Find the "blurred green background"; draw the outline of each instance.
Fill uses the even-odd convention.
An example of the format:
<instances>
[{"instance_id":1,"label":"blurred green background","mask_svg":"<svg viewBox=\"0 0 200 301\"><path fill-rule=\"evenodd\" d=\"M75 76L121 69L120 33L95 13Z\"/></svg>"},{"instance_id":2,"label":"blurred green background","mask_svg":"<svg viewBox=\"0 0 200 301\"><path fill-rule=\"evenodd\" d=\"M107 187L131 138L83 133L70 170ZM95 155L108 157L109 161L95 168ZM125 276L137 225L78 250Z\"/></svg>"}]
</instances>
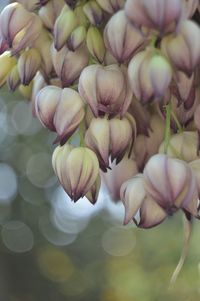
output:
<instances>
[{"instance_id":1,"label":"blurred green background","mask_svg":"<svg viewBox=\"0 0 200 301\"><path fill-rule=\"evenodd\" d=\"M76 301L80 300L107 301L147 301L164 300L196 301L200 299L200 279L199 270L200 254L199 233L200 227L199 222L195 220L189 256L173 290L168 291L169 279L179 259L183 241L181 213L177 214L155 229L149 230L138 230L134 225L122 226L124 213L124 208L120 203L116 204L112 203L108 194L103 187L97 203L94 207L85 198L75 204L71 202L59 185L51 167L51 156L55 135L42 128L37 120L32 117L30 102L23 100L18 93L12 94L4 88L0 93L0 237L0 300L7 301L60 301L65 300Z\"/></svg>"}]
</instances>

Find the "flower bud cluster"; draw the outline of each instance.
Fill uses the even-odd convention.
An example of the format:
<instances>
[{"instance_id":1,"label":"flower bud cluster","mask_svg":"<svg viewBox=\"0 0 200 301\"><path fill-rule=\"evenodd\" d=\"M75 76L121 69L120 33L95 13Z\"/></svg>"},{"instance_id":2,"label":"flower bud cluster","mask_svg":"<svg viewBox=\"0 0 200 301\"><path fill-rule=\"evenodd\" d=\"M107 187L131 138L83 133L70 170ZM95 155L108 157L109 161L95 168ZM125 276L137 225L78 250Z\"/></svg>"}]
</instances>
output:
<instances>
[{"instance_id":1,"label":"flower bud cluster","mask_svg":"<svg viewBox=\"0 0 200 301\"><path fill-rule=\"evenodd\" d=\"M55 149L52 160L53 168L63 188L73 201L86 196L93 205L98 199L98 194L102 180L107 187L114 201L121 199L125 207L125 225L132 220L141 228L152 228L180 209L188 216L199 218L198 209L198 200L200 192L200 70L200 12L198 0L45 0L33 0L27 1L19 0L6 6L0 14L0 86L7 85L12 92L18 89L26 98L30 99L33 113L40 121L42 125L55 133L55 143L59 144Z\"/></svg>"}]
</instances>

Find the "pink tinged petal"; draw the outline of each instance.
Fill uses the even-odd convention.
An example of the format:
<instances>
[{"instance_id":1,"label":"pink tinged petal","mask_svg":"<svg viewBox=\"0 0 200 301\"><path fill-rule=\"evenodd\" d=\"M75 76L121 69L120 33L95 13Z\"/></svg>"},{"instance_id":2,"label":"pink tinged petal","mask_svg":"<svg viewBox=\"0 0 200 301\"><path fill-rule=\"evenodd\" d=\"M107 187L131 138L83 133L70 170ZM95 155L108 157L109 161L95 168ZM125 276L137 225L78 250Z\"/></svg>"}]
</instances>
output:
<instances>
[{"instance_id":1,"label":"pink tinged petal","mask_svg":"<svg viewBox=\"0 0 200 301\"><path fill-rule=\"evenodd\" d=\"M58 103L59 103L62 91L63 90L59 88L54 86L49 86L45 87L38 93L36 98L35 105L36 114L41 123L46 127L52 131L55 131L54 118L54 117Z\"/></svg>"},{"instance_id":2,"label":"pink tinged petal","mask_svg":"<svg viewBox=\"0 0 200 301\"><path fill-rule=\"evenodd\" d=\"M93 118L90 124L90 126L86 133L85 140L86 145L93 150L96 154L99 160L101 169L105 171L106 171L109 166L109 162L110 144L110 136L109 121L106 119L97 118Z\"/></svg>"},{"instance_id":3,"label":"pink tinged petal","mask_svg":"<svg viewBox=\"0 0 200 301\"><path fill-rule=\"evenodd\" d=\"M141 206L140 213L140 222L138 223L138 227L143 228L151 228L156 226L163 222L167 216L166 212L150 197L148 195L144 200Z\"/></svg>"},{"instance_id":4,"label":"pink tinged petal","mask_svg":"<svg viewBox=\"0 0 200 301\"><path fill-rule=\"evenodd\" d=\"M169 63L164 57L159 55L154 55L156 56L153 56L149 64L149 74L150 78L154 91L154 95L157 97L163 97L171 81L172 77L172 69Z\"/></svg>"},{"instance_id":5,"label":"pink tinged petal","mask_svg":"<svg viewBox=\"0 0 200 301\"><path fill-rule=\"evenodd\" d=\"M120 189L123 183L130 179L131 178L138 173L136 162L134 160L130 159L126 156L118 163L117 165L115 161L111 163L110 167L112 168L105 173L101 173L101 178L102 176L103 181L106 186L113 201L119 201L120 199Z\"/></svg>"},{"instance_id":6,"label":"pink tinged petal","mask_svg":"<svg viewBox=\"0 0 200 301\"><path fill-rule=\"evenodd\" d=\"M122 184L120 191L120 196L123 203L125 207L125 212L124 225L128 224L134 217L137 212L140 208L146 196L146 192L144 186L143 178L142 174L138 174L131 179Z\"/></svg>"},{"instance_id":7,"label":"pink tinged petal","mask_svg":"<svg viewBox=\"0 0 200 301\"><path fill-rule=\"evenodd\" d=\"M130 123L127 118L120 119L114 118L110 120L110 142L111 158L112 162L116 157L116 163L119 163L122 159L129 145L132 138L132 128Z\"/></svg>"},{"instance_id":8,"label":"pink tinged petal","mask_svg":"<svg viewBox=\"0 0 200 301\"><path fill-rule=\"evenodd\" d=\"M56 110L53 121L54 125L55 125L56 131L61 140L64 139L66 143L66 141L69 137L77 128L82 120L84 116L84 105L83 101L78 93L72 89L68 88L66 88L62 90L62 92L61 97L59 103L56 108Z\"/></svg>"},{"instance_id":9,"label":"pink tinged petal","mask_svg":"<svg viewBox=\"0 0 200 301\"><path fill-rule=\"evenodd\" d=\"M139 27L145 26L146 27L153 27L153 25L151 21L148 17L147 13L146 13L143 1L139 0L127 0L125 6L125 12L129 20L135 25Z\"/></svg>"},{"instance_id":10,"label":"pink tinged petal","mask_svg":"<svg viewBox=\"0 0 200 301\"><path fill-rule=\"evenodd\" d=\"M86 67L82 72L80 76L79 81L78 89L79 93L85 102L88 103L93 113L97 118L98 114L97 101L96 92L96 80L95 82L96 74L97 72L100 67L100 65L93 65Z\"/></svg>"},{"instance_id":11,"label":"pink tinged petal","mask_svg":"<svg viewBox=\"0 0 200 301\"><path fill-rule=\"evenodd\" d=\"M141 46L144 40L141 34L138 30L134 29L134 27L129 24L124 12L125 11L120 11L114 15L113 16L109 21L106 26L104 32L104 38L106 46L117 60L119 63L125 62L133 56L134 52Z\"/></svg>"},{"instance_id":12,"label":"pink tinged petal","mask_svg":"<svg viewBox=\"0 0 200 301\"><path fill-rule=\"evenodd\" d=\"M98 175L97 179L90 189L87 193L86 196L89 201L93 204L95 204L97 202L100 188L101 184L101 177L99 176Z\"/></svg>"}]
</instances>

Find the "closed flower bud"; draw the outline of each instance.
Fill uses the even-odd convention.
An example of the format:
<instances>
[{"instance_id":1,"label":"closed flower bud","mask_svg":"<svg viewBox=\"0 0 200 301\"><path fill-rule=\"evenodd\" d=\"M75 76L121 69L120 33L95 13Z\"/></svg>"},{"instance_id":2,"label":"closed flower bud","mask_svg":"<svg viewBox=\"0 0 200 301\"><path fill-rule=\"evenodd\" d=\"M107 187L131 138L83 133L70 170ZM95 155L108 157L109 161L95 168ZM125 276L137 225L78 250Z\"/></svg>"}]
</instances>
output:
<instances>
[{"instance_id":1,"label":"closed flower bud","mask_svg":"<svg viewBox=\"0 0 200 301\"><path fill-rule=\"evenodd\" d=\"M18 89L20 93L25 99L30 100L31 98L32 93L33 81L31 81L28 86L27 84L26 86L22 84L20 84Z\"/></svg>"},{"instance_id":2,"label":"closed flower bud","mask_svg":"<svg viewBox=\"0 0 200 301\"><path fill-rule=\"evenodd\" d=\"M167 154L169 157L176 158L183 160L187 162L190 162L198 158L198 136L197 132L192 132L186 131L173 135L169 141L169 145L167 149ZM164 153L164 141L159 148L159 153Z\"/></svg>"},{"instance_id":3,"label":"closed flower bud","mask_svg":"<svg viewBox=\"0 0 200 301\"><path fill-rule=\"evenodd\" d=\"M125 207L125 212L124 225L128 224L132 219L138 227L143 228L150 228L154 227L164 221L167 215L165 212L151 197L147 196L144 184L143 174L138 174L121 185L120 193L121 199ZM138 214L140 219L141 220L137 221L135 215Z\"/></svg>"},{"instance_id":4,"label":"closed flower bud","mask_svg":"<svg viewBox=\"0 0 200 301\"><path fill-rule=\"evenodd\" d=\"M12 48L12 52L14 55L26 47L31 45L35 41L39 34L42 28L42 23L37 15L29 12L21 5L17 3L13 3L5 7L0 16L0 22L1 34L3 38L8 44Z\"/></svg>"},{"instance_id":5,"label":"closed flower bud","mask_svg":"<svg viewBox=\"0 0 200 301\"><path fill-rule=\"evenodd\" d=\"M109 195L114 202L116 202L120 200L120 189L122 184L126 181L134 176L138 172L136 162L132 159L125 155L123 159L122 159L117 165L115 161L110 164L111 169L110 169L105 173L102 172L101 174L103 182L106 186L108 190L109 194Z\"/></svg>"},{"instance_id":6,"label":"closed flower bud","mask_svg":"<svg viewBox=\"0 0 200 301\"><path fill-rule=\"evenodd\" d=\"M141 101L144 104L157 98L163 97L171 81L172 77L172 70L170 65L166 59L162 56L158 54L154 54L153 52L146 50L148 51L142 51L135 55L129 64L128 71L130 82L134 93L137 99Z\"/></svg>"},{"instance_id":7,"label":"closed flower bud","mask_svg":"<svg viewBox=\"0 0 200 301\"><path fill-rule=\"evenodd\" d=\"M173 23L177 24L181 16L182 10L182 1L180 0L127 0L125 6L125 11L128 18L132 24L138 27L144 27L153 29L158 30L162 33L167 31Z\"/></svg>"},{"instance_id":8,"label":"closed flower bud","mask_svg":"<svg viewBox=\"0 0 200 301\"><path fill-rule=\"evenodd\" d=\"M121 68L116 65L111 65L104 67L100 65L92 65L85 68L82 72L80 76L78 89L80 94L84 100L88 103L93 113L97 117L103 114L108 114L112 116L120 114L120 116L124 116L131 102L132 98L132 93L127 77L127 72L126 68Z\"/></svg>"},{"instance_id":9,"label":"closed flower bud","mask_svg":"<svg viewBox=\"0 0 200 301\"><path fill-rule=\"evenodd\" d=\"M82 45L86 38L86 30L84 26L80 26L73 30L73 31L67 41L67 45L69 49L69 50L74 51Z\"/></svg>"},{"instance_id":10,"label":"closed flower bud","mask_svg":"<svg viewBox=\"0 0 200 301\"><path fill-rule=\"evenodd\" d=\"M97 202L100 188L101 184L101 179L99 175L97 178L97 179L88 192L87 191L86 198L91 202L89 203L95 204Z\"/></svg>"},{"instance_id":11,"label":"closed flower bud","mask_svg":"<svg viewBox=\"0 0 200 301\"><path fill-rule=\"evenodd\" d=\"M100 5L102 9L108 13L113 14L117 11L123 8L124 4L125 4L125 0L96 0L99 5Z\"/></svg>"},{"instance_id":12,"label":"closed flower bud","mask_svg":"<svg viewBox=\"0 0 200 301\"><path fill-rule=\"evenodd\" d=\"M64 6L60 14L56 20L54 27L54 44L56 49L59 50L64 46L73 30L77 27L78 24L77 19L75 13L66 6Z\"/></svg>"},{"instance_id":13,"label":"closed flower bud","mask_svg":"<svg viewBox=\"0 0 200 301\"><path fill-rule=\"evenodd\" d=\"M64 0L52 0L44 4L40 9L38 13L42 21L46 28L53 30L54 24L57 18L60 14L64 6L68 6L67 5Z\"/></svg>"},{"instance_id":14,"label":"closed flower bud","mask_svg":"<svg viewBox=\"0 0 200 301\"><path fill-rule=\"evenodd\" d=\"M87 47L90 53L95 59L101 63L103 62L105 55L106 50L103 39L102 34L100 31L100 30L93 26L91 26L88 30L86 39Z\"/></svg>"},{"instance_id":15,"label":"closed flower bud","mask_svg":"<svg viewBox=\"0 0 200 301\"><path fill-rule=\"evenodd\" d=\"M68 88L62 89L58 87L52 86L47 86L42 89L37 95L35 103L35 108L37 116L43 125L52 131L57 131L58 136L55 142L65 143L68 139L75 131L78 127L84 116L84 104L81 98L77 92L73 90Z\"/></svg>"},{"instance_id":16,"label":"closed flower bud","mask_svg":"<svg viewBox=\"0 0 200 301\"><path fill-rule=\"evenodd\" d=\"M20 84L21 83L19 74L17 65L15 66L14 66L9 74L9 75L7 79L7 84L9 88L11 91L15 91L16 89Z\"/></svg>"},{"instance_id":17,"label":"closed flower bud","mask_svg":"<svg viewBox=\"0 0 200 301\"><path fill-rule=\"evenodd\" d=\"M186 20L181 23L178 32L165 37L162 41L161 47L163 51L169 58L175 67L179 70L185 72L190 78L195 68L200 61L200 42L199 38L200 34L200 29L197 24L190 20Z\"/></svg>"},{"instance_id":18,"label":"closed flower bud","mask_svg":"<svg viewBox=\"0 0 200 301\"><path fill-rule=\"evenodd\" d=\"M48 84L46 83L44 78L40 72L38 72L34 78L33 80L33 84L31 98L32 113L35 118L36 114L35 109L35 104L37 93Z\"/></svg>"},{"instance_id":19,"label":"closed flower bud","mask_svg":"<svg viewBox=\"0 0 200 301\"><path fill-rule=\"evenodd\" d=\"M64 189L74 202L75 202L82 197L86 195L95 183L97 179L99 172L99 166L97 158L94 152L89 149L85 147L81 147L73 148L67 144L62 147L58 146L53 153L52 162L55 172L60 182Z\"/></svg>"},{"instance_id":20,"label":"closed flower bud","mask_svg":"<svg viewBox=\"0 0 200 301\"><path fill-rule=\"evenodd\" d=\"M103 12L101 8L96 1L92 0L88 2L83 6L83 10L85 14L89 20L91 24L95 25L99 25L102 22L103 18Z\"/></svg>"},{"instance_id":21,"label":"closed flower bud","mask_svg":"<svg viewBox=\"0 0 200 301\"><path fill-rule=\"evenodd\" d=\"M83 27L87 28L89 24L89 21L83 10L83 5L79 4L79 5L75 7L74 12L77 18L78 22L78 24L81 26L85 26Z\"/></svg>"},{"instance_id":22,"label":"closed flower bud","mask_svg":"<svg viewBox=\"0 0 200 301\"><path fill-rule=\"evenodd\" d=\"M112 17L107 24L104 31L104 39L106 47L109 49L112 54L117 60L120 63L128 61L133 55L138 48L144 43L144 39L139 31L132 26L131 25L128 21L123 10L122 10L113 15Z\"/></svg>"},{"instance_id":23,"label":"closed flower bud","mask_svg":"<svg viewBox=\"0 0 200 301\"><path fill-rule=\"evenodd\" d=\"M104 31L104 38L105 44L107 48L117 60L120 63L127 62L144 42L144 39L139 31L132 26L131 25L128 21L123 10L122 10L113 15L107 24Z\"/></svg>"},{"instance_id":24,"label":"closed flower bud","mask_svg":"<svg viewBox=\"0 0 200 301\"><path fill-rule=\"evenodd\" d=\"M79 77L81 72L88 64L89 58L87 50L83 47L80 48L75 51L74 52L69 50L65 45L60 51L56 51L56 50L53 46L51 50L53 65L57 75L60 79L62 82L63 87L67 87L73 84Z\"/></svg>"},{"instance_id":25,"label":"closed flower bud","mask_svg":"<svg viewBox=\"0 0 200 301\"><path fill-rule=\"evenodd\" d=\"M119 119L115 118L108 120L105 118L93 118L89 127L86 133L85 139L86 145L90 148L96 153L99 160L101 169L105 172L109 166L109 156L111 156L111 162L115 159L118 164L122 159L131 142L133 130L131 124L127 118Z\"/></svg>"},{"instance_id":26,"label":"closed flower bud","mask_svg":"<svg viewBox=\"0 0 200 301\"><path fill-rule=\"evenodd\" d=\"M6 81L9 74L13 68L16 64L17 61L16 60L14 57L12 57L9 51L7 51L0 55L0 87L4 85Z\"/></svg>"},{"instance_id":27,"label":"closed flower bud","mask_svg":"<svg viewBox=\"0 0 200 301\"><path fill-rule=\"evenodd\" d=\"M20 56L18 60L18 69L21 82L24 85L28 85L32 79L33 79L40 67L41 62L41 58L40 54L38 50L34 48L31 48L31 49L24 51Z\"/></svg>"},{"instance_id":28,"label":"closed flower bud","mask_svg":"<svg viewBox=\"0 0 200 301\"><path fill-rule=\"evenodd\" d=\"M149 160L144 169L144 179L146 192L163 208L168 215L171 215L175 212L180 208L190 213L195 216L199 215L197 211L198 196L197 185L195 176L192 170L188 164L183 161L176 159L170 158L166 155L159 154L155 155Z\"/></svg>"}]
</instances>

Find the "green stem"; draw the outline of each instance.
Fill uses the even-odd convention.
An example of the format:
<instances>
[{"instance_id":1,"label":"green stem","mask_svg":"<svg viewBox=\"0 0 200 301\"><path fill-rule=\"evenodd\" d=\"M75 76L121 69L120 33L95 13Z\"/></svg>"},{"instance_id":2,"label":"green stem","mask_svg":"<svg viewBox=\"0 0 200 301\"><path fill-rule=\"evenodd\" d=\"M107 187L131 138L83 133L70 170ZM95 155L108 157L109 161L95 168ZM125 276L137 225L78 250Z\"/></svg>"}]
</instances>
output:
<instances>
[{"instance_id":1,"label":"green stem","mask_svg":"<svg viewBox=\"0 0 200 301\"><path fill-rule=\"evenodd\" d=\"M186 258L188 254L190 241L191 237L192 229L192 221L191 217L189 218L188 218L185 213L183 217L184 229L184 245L182 251L181 257L175 270L173 273L172 277L171 277L169 289L172 289L182 268L186 259Z\"/></svg>"},{"instance_id":2,"label":"green stem","mask_svg":"<svg viewBox=\"0 0 200 301\"><path fill-rule=\"evenodd\" d=\"M172 108L171 104L167 104L169 105L166 105L166 122L165 131L164 146L164 152L166 155L167 151L170 141L170 136L171 130L170 126L171 116Z\"/></svg>"},{"instance_id":3,"label":"green stem","mask_svg":"<svg viewBox=\"0 0 200 301\"><path fill-rule=\"evenodd\" d=\"M178 132L183 132L183 129L176 115L173 111L171 111L171 115L173 118L178 128Z\"/></svg>"}]
</instances>

